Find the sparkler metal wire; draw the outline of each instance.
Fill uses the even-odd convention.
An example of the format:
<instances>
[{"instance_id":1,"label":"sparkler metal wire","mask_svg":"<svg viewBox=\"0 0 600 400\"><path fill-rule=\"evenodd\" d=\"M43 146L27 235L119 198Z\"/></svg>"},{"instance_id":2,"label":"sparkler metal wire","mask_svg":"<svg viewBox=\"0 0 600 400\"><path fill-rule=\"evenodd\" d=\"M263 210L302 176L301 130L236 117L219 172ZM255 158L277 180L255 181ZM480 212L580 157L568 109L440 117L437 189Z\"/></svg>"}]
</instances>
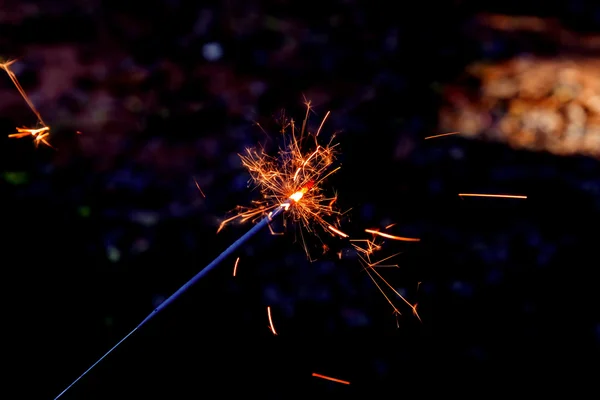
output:
<instances>
[{"instance_id":1,"label":"sparkler metal wire","mask_svg":"<svg viewBox=\"0 0 600 400\"><path fill-rule=\"evenodd\" d=\"M220 264L229 257L258 232L267 226L273 219L291 206L293 201L291 199L287 202L282 204L272 212L261 220L226 249L209 264L182 286L178 290L165 300L156 308L133 329L102 356L67 387L57 396L53 400L57 400L71 388L88 373L101 362L120 345L128 338L153 318L157 314L162 310L175 301L201 279L206 276L209 272Z\"/></svg>"}]
</instances>

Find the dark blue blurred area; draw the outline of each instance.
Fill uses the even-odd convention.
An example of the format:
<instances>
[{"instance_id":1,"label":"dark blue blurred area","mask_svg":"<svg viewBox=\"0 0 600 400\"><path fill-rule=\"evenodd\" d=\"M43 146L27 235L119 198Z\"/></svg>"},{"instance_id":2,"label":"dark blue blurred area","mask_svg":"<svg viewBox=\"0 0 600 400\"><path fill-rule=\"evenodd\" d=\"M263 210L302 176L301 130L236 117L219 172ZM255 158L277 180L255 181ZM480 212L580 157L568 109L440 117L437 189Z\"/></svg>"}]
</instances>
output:
<instances>
[{"instance_id":1,"label":"dark blue blurred area","mask_svg":"<svg viewBox=\"0 0 600 400\"><path fill-rule=\"evenodd\" d=\"M237 154L265 139L254 123L276 129L273 118L282 109L299 120L303 115L303 95L314 102L313 125L329 110L333 111L326 130L339 131L341 171L330 180L343 208L353 208L342 228L354 235L395 223L394 234L422 238L419 243L386 242L400 268L384 270L391 284L419 305L420 323L406 306L398 318L355 259L335 256L348 245L332 239L332 251L311 264L292 234L280 236L262 232L241 250L237 277L231 277L235 256L132 337L62 398L67 399L149 398L224 398L241 395L280 399L303 395L324 398L465 394L485 396L503 390L514 393L526 386L539 395L564 384L576 390L582 382L559 376L564 371L598 372L600 341L600 299L596 277L600 215L600 163L595 159L528 152L456 136L423 142L424 137L436 134L440 87L454 80L472 61L504 59L522 53L555 54L561 50L550 41L531 41L499 36L489 41L471 34L475 16L483 12L557 17L572 30L599 32L600 6L592 2L468 2L402 4L359 1L227 1L221 2L161 1L146 5L98 0L59 2L4 1L0 15L0 57L20 60L11 67L52 130L51 142L59 149L35 148L30 138L8 139L16 126L32 126L37 121L8 78L0 78L0 186L3 238L3 303L7 380L17 398L53 398L164 300L250 227L234 224L215 234L225 213L256 198ZM459 198L464 193L526 193L528 200ZM312 377L313 371L352 382L345 386ZM269 331L266 306L271 306L277 337Z\"/></svg>"}]
</instances>

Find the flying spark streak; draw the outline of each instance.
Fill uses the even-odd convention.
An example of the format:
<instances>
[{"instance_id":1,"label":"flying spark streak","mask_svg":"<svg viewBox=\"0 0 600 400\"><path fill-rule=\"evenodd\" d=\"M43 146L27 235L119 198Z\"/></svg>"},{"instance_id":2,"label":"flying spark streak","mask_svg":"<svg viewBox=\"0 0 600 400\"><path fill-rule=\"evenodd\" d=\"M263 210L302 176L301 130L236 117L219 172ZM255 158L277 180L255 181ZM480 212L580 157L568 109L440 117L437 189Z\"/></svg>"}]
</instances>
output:
<instances>
[{"instance_id":1,"label":"flying spark streak","mask_svg":"<svg viewBox=\"0 0 600 400\"><path fill-rule=\"evenodd\" d=\"M370 263L369 267L372 268L376 268L374 267L381 268L386 267L399 268L399 264L382 264L382 263L391 259L395 257L401 253L397 253L379 260L375 262Z\"/></svg>"},{"instance_id":2,"label":"flying spark streak","mask_svg":"<svg viewBox=\"0 0 600 400\"><path fill-rule=\"evenodd\" d=\"M369 269L365 269L368 273L369 276L376 286L384 296L388 302L392 307L395 315L401 315L401 313L384 291L382 287L378 283L372 274L373 273L397 296L407 305L411 308L414 316L421 322L422 321L417 311L417 303L412 304L401 294L386 280L382 277L380 273L371 265L367 261L368 260L362 260Z\"/></svg>"},{"instance_id":3,"label":"flying spark streak","mask_svg":"<svg viewBox=\"0 0 600 400\"><path fill-rule=\"evenodd\" d=\"M199 190L201 194L205 199L206 197L205 195L201 188L196 179L194 179L194 181L198 190Z\"/></svg>"},{"instance_id":4,"label":"flying spark streak","mask_svg":"<svg viewBox=\"0 0 600 400\"><path fill-rule=\"evenodd\" d=\"M236 273L238 265L240 258L241 257L238 257L235 262L233 271L233 275L235 278L236 274Z\"/></svg>"},{"instance_id":5,"label":"flying spark streak","mask_svg":"<svg viewBox=\"0 0 600 400\"><path fill-rule=\"evenodd\" d=\"M479 197L496 198L500 198L521 199L527 199L527 196L523 195L517 195L495 194L482 194L466 193L462 193L458 195L460 196L458 197Z\"/></svg>"},{"instance_id":6,"label":"flying spark streak","mask_svg":"<svg viewBox=\"0 0 600 400\"><path fill-rule=\"evenodd\" d=\"M424 140L432 139L442 137L459 134L461 132L451 132L449 133L441 134L425 137Z\"/></svg>"},{"instance_id":7,"label":"flying spark streak","mask_svg":"<svg viewBox=\"0 0 600 400\"><path fill-rule=\"evenodd\" d=\"M338 217L343 214L333 208L335 197L329 197L324 193L323 182L340 168L333 166L335 159L336 144L332 144L335 134L326 145L319 144L317 138L322 131L325 117L315 133L311 133L307 125L308 116L311 109L310 103L306 102L306 115L301 129L297 130L293 120L284 119L282 127L283 145L279 149L278 156L268 155L265 149L246 149L245 155L240 155L243 164L250 173L251 179L261 192L262 198L254 202L252 207L237 206L235 215L224 220L217 231L218 232L228 223L235 220L256 222L256 224L162 303L132 330L85 371L54 399L58 399L128 338L143 326L159 312L175 301L210 271L236 252L241 246L258 232L271 224L272 220L287 211L291 220L308 231L314 234L314 226L321 226L326 232L331 223L326 222L325 217ZM267 307L272 334L277 335L273 325L270 307ZM305 250L308 256L308 248L303 240Z\"/></svg>"},{"instance_id":8,"label":"flying spark streak","mask_svg":"<svg viewBox=\"0 0 600 400\"><path fill-rule=\"evenodd\" d=\"M50 129L43 120L40 114L33 103L28 96L18 80L17 76L9 67L18 60L11 60L11 61L0 63L0 68L5 71L31 110L37 118L41 128L16 128L18 133L10 134L8 138L20 138L28 136L32 136L37 147L41 143L42 143L50 147L52 147L47 139L50 133Z\"/></svg>"},{"instance_id":9,"label":"flying spark streak","mask_svg":"<svg viewBox=\"0 0 600 400\"><path fill-rule=\"evenodd\" d=\"M349 236L349 235L330 225L327 228L335 233L340 236L344 238L348 238Z\"/></svg>"},{"instance_id":10,"label":"flying spark streak","mask_svg":"<svg viewBox=\"0 0 600 400\"><path fill-rule=\"evenodd\" d=\"M320 374L316 373L312 373L312 376L338 383L344 384L346 385L350 385L350 382L348 381L343 380L335 378Z\"/></svg>"},{"instance_id":11,"label":"flying spark streak","mask_svg":"<svg viewBox=\"0 0 600 400\"><path fill-rule=\"evenodd\" d=\"M421 240L418 238L414 238L402 237L389 234L372 229L365 229L365 232L369 233L383 237L394 240L410 242L418 242Z\"/></svg>"},{"instance_id":12,"label":"flying spark streak","mask_svg":"<svg viewBox=\"0 0 600 400\"><path fill-rule=\"evenodd\" d=\"M267 308L267 310L269 323L269 327L273 334L276 335L277 335L277 333L274 327L272 319L271 310L269 305Z\"/></svg>"}]
</instances>

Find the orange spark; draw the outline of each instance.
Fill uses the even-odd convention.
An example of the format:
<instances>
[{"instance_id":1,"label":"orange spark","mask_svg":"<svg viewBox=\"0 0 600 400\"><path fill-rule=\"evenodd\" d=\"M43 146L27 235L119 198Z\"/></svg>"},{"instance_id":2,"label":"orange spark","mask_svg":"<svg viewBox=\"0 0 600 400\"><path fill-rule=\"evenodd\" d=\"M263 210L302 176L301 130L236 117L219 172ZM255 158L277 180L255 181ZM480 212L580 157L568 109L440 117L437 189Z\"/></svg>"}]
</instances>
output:
<instances>
[{"instance_id":1,"label":"orange spark","mask_svg":"<svg viewBox=\"0 0 600 400\"><path fill-rule=\"evenodd\" d=\"M343 380L331 377L316 373L312 373L312 376L339 383L343 384L350 385L350 382L348 381Z\"/></svg>"},{"instance_id":2,"label":"orange spark","mask_svg":"<svg viewBox=\"0 0 600 400\"><path fill-rule=\"evenodd\" d=\"M194 179L194 181L198 190L199 190L201 194L205 199L206 197L201 188L196 179Z\"/></svg>"},{"instance_id":3,"label":"orange spark","mask_svg":"<svg viewBox=\"0 0 600 400\"><path fill-rule=\"evenodd\" d=\"M393 223L388 225L383 229L387 229L386 230L396 225L396 223Z\"/></svg>"},{"instance_id":4,"label":"orange spark","mask_svg":"<svg viewBox=\"0 0 600 400\"><path fill-rule=\"evenodd\" d=\"M461 193L460 192L459 197L480 197L497 198L501 198L522 199L527 199L527 196L523 195L517 195L495 194L483 194L465 193Z\"/></svg>"},{"instance_id":5,"label":"orange spark","mask_svg":"<svg viewBox=\"0 0 600 400\"><path fill-rule=\"evenodd\" d=\"M5 71L31 110L37 118L41 128L36 129L30 128L17 128L17 133L8 135L12 138L21 138L27 136L33 136L36 146L43 142L46 146L52 147L46 139L49 135L50 129L45 123L35 106L28 96L18 80L17 76L9 67L17 60L11 60L11 61L0 63L0 68Z\"/></svg>"},{"instance_id":6,"label":"orange spark","mask_svg":"<svg viewBox=\"0 0 600 400\"><path fill-rule=\"evenodd\" d=\"M328 229L330 230L342 237L344 238L348 238L350 236L329 224Z\"/></svg>"},{"instance_id":7,"label":"orange spark","mask_svg":"<svg viewBox=\"0 0 600 400\"><path fill-rule=\"evenodd\" d=\"M424 140L425 140L442 137L458 134L461 132L451 132L449 133L441 134L425 137Z\"/></svg>"},{"instance_id":8,"label":"orange spark","mask_svg":"<svg viewBox=\"0 0 600 400\"><path fill-rule=\"evenodd\" d=\"M365 229L365 232L369 233L390 239L394 240L412 242L419 242L420 240L419 238L415 238L401 237L377 231L379 230L369 229Z\"/></svg>"},{"instance_id":9,"label":"orange spark","mask_svg":"<svg viewBox=\"0 0 600 400\"><path fill-rule=\"evenodd\" d=\"M272 319L270 306L267 306L267 310L269 322L269 327L274 335L277 335L277 333L274 327Z\"/></svg>"},{"instance_id":10,"label":"orange spark","mask_svg":"<svg viewBox=\"0 0 600 400\"><path fill-rule=\"evenodd\" d=\"M235 278L236 274L236 273L238 265L240 258L241 257L238 257L235 262L234 268L233 271L233 275Z\"/></svg>"}]
</instances>

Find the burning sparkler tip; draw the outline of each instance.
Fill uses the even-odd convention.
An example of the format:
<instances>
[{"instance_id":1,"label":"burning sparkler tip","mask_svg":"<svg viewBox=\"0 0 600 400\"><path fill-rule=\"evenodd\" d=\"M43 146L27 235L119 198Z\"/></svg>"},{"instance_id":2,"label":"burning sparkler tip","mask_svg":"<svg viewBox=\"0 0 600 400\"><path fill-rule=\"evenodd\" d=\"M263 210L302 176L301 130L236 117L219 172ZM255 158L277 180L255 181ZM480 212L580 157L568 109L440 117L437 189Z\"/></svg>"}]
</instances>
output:
<instances>
[{"instance_id":1,"label":"burning sparkler tip","mask_svg":"<svg viewBox=\"0 0 600 400\"><path fill-rule=\"evenodd\" d=\"M329 113L324 117L316 131L310 132L308 126L308 118L312 107L310 102L305 98L306 114L301 129L297 130L294 121L284 115L281 122L283 146L279 148L278 155L270 155L266 148L248 149L240 156L243 166L249 171L252 180L260 190L262 198L253 202L252 206L247 207L243 206L237 208L234 216L225 220L221 226L236 219L242 222L249 220L255 222L265 214L268 218L278 209L289 212L289 219L297 223L303 230L314 233L313 226L319 226L325 230L329 224L324 217L334 217L343 215L334 208L334 199L326 195L323 186L324 180L340 169L333 166L337 149L331 138L328 144L319 144L316 139L323 127Z\"/></svg>"}]
</instances>

